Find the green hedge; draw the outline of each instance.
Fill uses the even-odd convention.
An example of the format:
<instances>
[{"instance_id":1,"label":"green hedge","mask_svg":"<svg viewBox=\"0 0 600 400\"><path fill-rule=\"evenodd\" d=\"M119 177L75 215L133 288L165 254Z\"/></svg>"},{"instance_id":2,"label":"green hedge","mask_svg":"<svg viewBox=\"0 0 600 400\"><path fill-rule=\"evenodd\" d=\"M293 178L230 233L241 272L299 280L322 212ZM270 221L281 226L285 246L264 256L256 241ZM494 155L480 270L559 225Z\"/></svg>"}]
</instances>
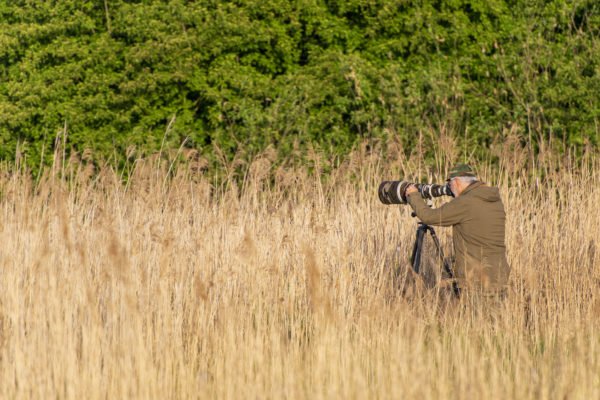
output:
<instances>
[{"instance_id":1,"label":"green hedge","mask_svg":"<svg viewBox=\"0 0 600 400\"><path fill-rule=\"evenodd\" d=\"M325 150L342 156L363 138L398 139L409 152L421 131L447 131L483 157L488 144L508 129L517 130L526 142L552 141L558 147L599 144L600 82L600 6L597 1L487 0L398 1L394 0L271 0L203 1L163 0L54 0L3 0L0 6L0 158L12 161L17 146L24 150L31 166L38 165L43 146L49 158L56 134L66 128L68 149L81 153L90 148L98 159L116 156L121 163L129 147L146 154L160 148L167 125L176 116L165 146L176 147L188 136L186 144L210 155L214 143L230 157L240 149L252 155L272 143L283 155L307 143L317 143Z\"/></svg>"}]
</instances>

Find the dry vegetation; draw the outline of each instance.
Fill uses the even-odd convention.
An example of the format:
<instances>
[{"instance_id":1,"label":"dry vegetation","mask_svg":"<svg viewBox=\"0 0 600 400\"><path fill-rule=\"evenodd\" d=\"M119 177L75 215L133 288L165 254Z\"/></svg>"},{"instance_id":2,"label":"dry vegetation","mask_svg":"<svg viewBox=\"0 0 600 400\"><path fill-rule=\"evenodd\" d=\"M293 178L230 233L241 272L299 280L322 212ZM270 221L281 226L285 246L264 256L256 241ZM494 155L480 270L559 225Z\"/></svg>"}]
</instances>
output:
<instances>
[{"instance_id":1,"label":"dry vegetation","mask_svg":"<svg viewBox=\"0 0 600 400\"><path fill-rule=\"evenodd\" d=\"M306 167L271 167L272 154L267 152L250 163L223 163L230 177L211 186L194 159L177 167L168 162L138 160L126 185L108 166L95 174L74 159L46 171L37 182L4 167L1 177L0 316L0 397L5 398L315 398L373 399L600 398L600 268L600 211L599 156L590 150L578 167L570 158L544 154L534 158L510 138L496 149L502 160L500 168L474 165L484 180L500 187L507 213L508 258L512 268L511 289L497 316L492 317L466 301L443 307L434 289L406 283L403 296L396 287L405 281L394 278L394 269L407 265L416 225L406 207L381 205L375 193L380 179L420 176L439 183L458 154L440 148L434 167L415 156L405 157L389 143L384 153L359 149L324 181L314 178L328 162L315 152L310 175ZM232 184L235 170L244 172L241 189ZM449 243L449 229L437 229L447 250Z\"/></svg>"}]
</instances>

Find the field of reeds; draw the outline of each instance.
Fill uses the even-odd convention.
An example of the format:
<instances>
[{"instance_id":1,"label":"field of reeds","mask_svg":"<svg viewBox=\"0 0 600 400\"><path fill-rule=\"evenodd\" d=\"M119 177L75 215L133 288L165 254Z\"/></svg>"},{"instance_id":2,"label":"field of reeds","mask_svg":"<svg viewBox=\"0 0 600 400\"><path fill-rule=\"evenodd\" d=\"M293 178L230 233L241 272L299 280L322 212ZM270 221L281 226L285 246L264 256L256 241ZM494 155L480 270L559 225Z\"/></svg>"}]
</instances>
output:
<instances>
[{"instance_id":1,"label":"field of reeds","mask_svg":"<svg viewBox=\"0 0 600 400\"><path fill-rule=\"evenodd\" d=\"M500 164L472 163L481 179L500 188L507 215L507 256L512 268L509 294L493 316L466 300L445 302L435 282L421 282L406 272L416 226L407 206L382 206L376 195L380 180L404 178L442 182L452 162L466 160L449 146L440 149L436 160L426 161L392 145L359 148L338 166L315 150L310 165L272 165L273 152L268 151L249 162L223 162L221 174L207 173L193 153L134 161L125 176L109 167L95 168L74 156L34 176L5 165L0 172L0 398L111 399L124 398L275 399L426 399L583 399L600 398L600 156L591 148L579 158L540 152L536 156L513 139L495 146ZM450 229L437 228L446 252L450 249Z\"/></svg>"}]
</instances>

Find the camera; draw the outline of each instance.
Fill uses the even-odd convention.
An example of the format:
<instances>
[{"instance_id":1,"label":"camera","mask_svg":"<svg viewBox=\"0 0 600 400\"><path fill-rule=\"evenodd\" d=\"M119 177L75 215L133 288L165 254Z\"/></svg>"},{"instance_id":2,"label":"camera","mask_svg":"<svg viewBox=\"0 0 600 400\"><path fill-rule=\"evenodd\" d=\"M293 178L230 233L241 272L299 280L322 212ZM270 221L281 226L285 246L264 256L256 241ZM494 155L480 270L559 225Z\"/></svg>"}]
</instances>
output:
<instances>
[{"instance_id":1,"label":"camera","mask_svg":"<svg viewBox=\"0 0 600 400\"><path fill-rule=\"evenodd\" d=\"M431 199L445 195L455 197L450 189L449 183L445 185L412 183L407 181L383 181L380 185L378 191L380 201L384 204L407 204L406 194L406 190L410 185L414 185L424 199Z\"/></svg>"}]
</instances>

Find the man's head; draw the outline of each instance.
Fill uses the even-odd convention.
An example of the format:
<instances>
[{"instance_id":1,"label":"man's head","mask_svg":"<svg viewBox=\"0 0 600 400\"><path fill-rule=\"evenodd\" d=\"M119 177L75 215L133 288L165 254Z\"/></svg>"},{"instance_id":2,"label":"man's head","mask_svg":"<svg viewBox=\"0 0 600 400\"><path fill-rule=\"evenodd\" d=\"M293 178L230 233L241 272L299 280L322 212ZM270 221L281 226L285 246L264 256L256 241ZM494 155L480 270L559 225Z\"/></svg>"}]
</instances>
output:
<instances>
[{"instance_id":1,"label":"man's head","mask_svg":"<svg viewBox=\"0 0 600 400\"><path fill-rule=\"evenodd\" d=\"M458 197L466 187L467 187L473 182L477 180L471 168L467 164L460 163L453 167L449 172L449 176L448 180L450 185L450 188L455 196Z\"/></svg>"}]
</instances>

